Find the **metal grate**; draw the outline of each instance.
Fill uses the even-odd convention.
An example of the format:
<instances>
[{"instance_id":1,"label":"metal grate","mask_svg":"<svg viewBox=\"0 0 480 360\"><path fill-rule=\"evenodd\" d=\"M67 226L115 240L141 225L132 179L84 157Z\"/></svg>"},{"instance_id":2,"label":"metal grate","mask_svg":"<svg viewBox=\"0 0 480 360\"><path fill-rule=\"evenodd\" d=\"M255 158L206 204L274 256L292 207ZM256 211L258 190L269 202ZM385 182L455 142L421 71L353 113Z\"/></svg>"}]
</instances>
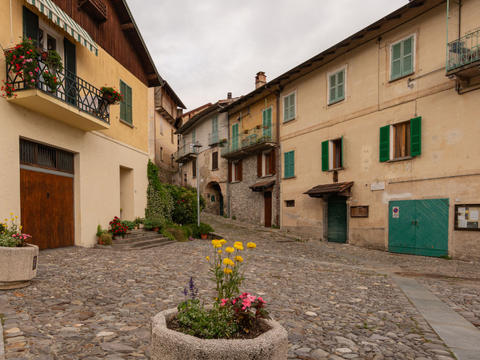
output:
<instances>
[{"instance_id":1,"label":"metal grate","mask_svg":"<svg viewBox=\"0 0 480 360\"><path fill-rule=\"evenodd\" d=\"M63 172L74 173L74 157L72 153L59 149L30 141L24 139L20 139L20 162L24 164L51 169Z\"/></svg>"}]
</instances>

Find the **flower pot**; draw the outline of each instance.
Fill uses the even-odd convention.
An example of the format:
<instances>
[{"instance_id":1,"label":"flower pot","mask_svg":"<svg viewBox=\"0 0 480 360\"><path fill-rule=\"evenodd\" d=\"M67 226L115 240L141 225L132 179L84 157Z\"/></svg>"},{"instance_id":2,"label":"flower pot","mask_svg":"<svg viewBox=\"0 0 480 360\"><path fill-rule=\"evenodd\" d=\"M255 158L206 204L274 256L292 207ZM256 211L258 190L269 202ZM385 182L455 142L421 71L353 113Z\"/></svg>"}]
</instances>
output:
<instances>
[{"instance_id":1,"label":"flower pot","mask_svg":"<svg viewBox=\"0 0 480 360\"><path fill-rule=\"evenodd\" d=\"M152 328L151 357L152 360L175 360L179 359L200 360L219 360L223 359L236 360L246 360L250 359L265 360L286 360L288 349L288 336L286 331L278 322L271 320L263 320L271 329L253 339L237 339L233 340L219 339L202 339L168 329L167 322L177 315L177 309L170 309L159 313L153 318Z\"/></svg>"},{"instance_id":2,"label":"flower pot","mask_svg":"<svg viewBox=\"0 0 480 360\"><path fill-rule=\"evenodd\" d=\"M208 238L208 234L201 234L201 239L203 240L207 240Z\"/></svg>"},{"instance_id":3,"label":"flower pot","mask_svg":"<svg viewBox=\"0 0 480 360\"><path fill-rule=\"evenodd\" d=\"M159 227L155 227L152 229L154 232L158 232L159 231Z\"/></svg>"},{"instance_id":4,"label":"flower pot","mask_svg":"<svg viewBox=\"0 0 480 360\"><path fill-rule=\"evenodd\" d=\"M39 249L36 245L27 244L23 247L0 247L0 289L4 290L21 288L29 285L31 279L35 277L37 272L37 268Z\"/></svg>"}]
</instances>

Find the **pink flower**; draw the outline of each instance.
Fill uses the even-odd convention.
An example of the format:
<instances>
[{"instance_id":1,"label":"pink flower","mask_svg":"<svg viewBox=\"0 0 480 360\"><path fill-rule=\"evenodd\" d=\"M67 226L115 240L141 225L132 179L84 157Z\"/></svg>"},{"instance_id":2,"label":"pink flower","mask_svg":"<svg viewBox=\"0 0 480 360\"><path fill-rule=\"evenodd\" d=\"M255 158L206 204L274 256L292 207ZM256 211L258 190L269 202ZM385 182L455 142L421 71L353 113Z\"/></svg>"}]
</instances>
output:
<instances>
[{"instance_id":1,"label":"pink flower","mask_svg":"<svg viewBox=\"0 0 480 360\"><path fill-rule=\"evenodd\" d=\"M228 303L228 299L221 299L221 304L219 305L224 306Z\"/></svg>"},{"instance_id":2,"label":"pink flower","mask_svg":"<svg viewBox=\"0 0 480 360\"><path fill-rule=\"evenodd\" d=\"M262 297L258 297L257 300L262 303L264 303L262 304L266 303Z\"/></svg>"}]
</instances>

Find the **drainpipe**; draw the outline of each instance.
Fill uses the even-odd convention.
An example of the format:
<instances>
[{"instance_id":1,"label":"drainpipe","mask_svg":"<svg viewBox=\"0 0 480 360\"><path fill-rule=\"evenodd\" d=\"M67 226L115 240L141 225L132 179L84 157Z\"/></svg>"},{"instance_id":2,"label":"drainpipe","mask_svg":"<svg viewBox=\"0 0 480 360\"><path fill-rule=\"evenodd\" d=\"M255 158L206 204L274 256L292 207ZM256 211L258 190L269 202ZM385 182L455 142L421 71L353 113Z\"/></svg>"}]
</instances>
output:
<instances>
[{"instance_id":1,"label":"drainpipe","mask_svg":"<svg viewBox=\"0 0 480 360\"><path fill-rule=\"evenodd\" d=\"M281 200L280 195L281 188L280 184L281 178L281 159L280 136L280 96L282 89L280 86L276 93L276 135L277 147L276 145L277 153L275 158L276 160L276 169L277 167L276 176L276 189L277 187L276 196L276 214L275 225L280 226L281 206Z\"/></svg>"},{"instance_id":2,"label":"drainpipe","mask_svg":"<svg viewBox=\"0 0 480 360\"><path fill-rule=\"evenodd\" d=\"M231 195L230 190L231 192L230 185L229 176L228 176L230 164L230 160L227 159L227 180L226 185L227 205L227 215L230 219L231 215ZM229 146L230 142L230 131L229 133L230 127L229 123L230 117L229 118L229 113L227 110L226 114L227 130L227 142L226 146Z\"/></svg>"},{"instance_id":3,"label":"drainpipe","mask_svg":"<svg viewBox=\"0 0 480 360\"><path fill-rule=\"evenodd\" d=\"M448 47L449 41L449 31L448 33L449 27L449 18L450 4L450 0L447 0L446 22L446 63L445 61L446 67L446 72L448 72L449 60L449 45Z\"/></svg>"}]
</instances>

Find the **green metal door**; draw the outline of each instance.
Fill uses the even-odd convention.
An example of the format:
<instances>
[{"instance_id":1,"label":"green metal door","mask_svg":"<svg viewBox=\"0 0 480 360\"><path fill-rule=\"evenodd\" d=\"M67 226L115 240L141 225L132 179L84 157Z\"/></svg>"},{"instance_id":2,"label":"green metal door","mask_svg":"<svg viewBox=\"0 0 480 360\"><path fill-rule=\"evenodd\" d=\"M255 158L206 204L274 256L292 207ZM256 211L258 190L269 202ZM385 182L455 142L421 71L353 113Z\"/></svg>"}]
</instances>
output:
<instances>
[{"instance_id":1,"label":"green metal door","mask_svg":"<svg viewBox=\"0 0 480 360\"><path fill-rule=\"evenodd\" d=\"M427 200L416 200L394 201L390 202L389 209L389 251L399 253L413 254L427 256L441 256L448 255L448 234L449 212L449 199L429 199Z\"/></svg>"},{"instance_id":2,"label":"green metal door","mask_svg":"<svg viewBox=\"0 0 480 360\"><path fill-rule=\"evenodd\" d=\"M328 199L328 204L327 215L328 219L327 230L327 238L329 242L346 243L347 237L347 212L346 199L341 197L332 197Z\"/></svg>"}]
</instances>

